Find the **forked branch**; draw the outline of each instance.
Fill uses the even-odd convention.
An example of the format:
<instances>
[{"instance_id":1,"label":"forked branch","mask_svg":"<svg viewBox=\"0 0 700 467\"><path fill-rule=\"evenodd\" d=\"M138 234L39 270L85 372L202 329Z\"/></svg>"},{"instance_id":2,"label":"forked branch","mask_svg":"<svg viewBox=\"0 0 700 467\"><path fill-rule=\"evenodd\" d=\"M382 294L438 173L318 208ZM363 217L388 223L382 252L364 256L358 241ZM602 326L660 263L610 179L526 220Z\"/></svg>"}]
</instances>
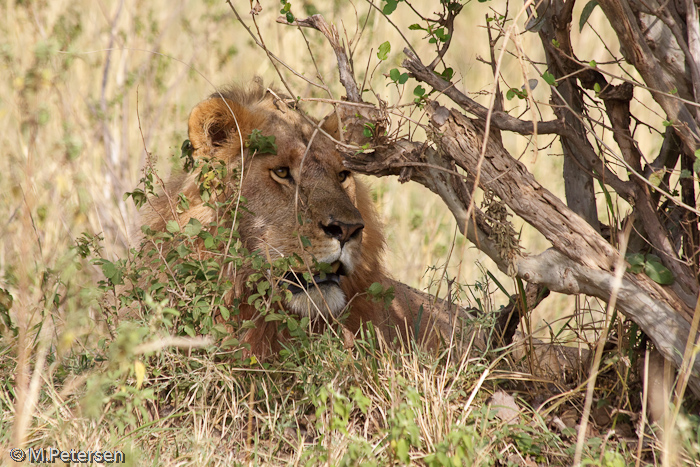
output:
<instances>
[{"instance_id":1,"label":"forked branch","mask_svg":"<svg viewBox=\"0 0 700 467\"><path fill-rule=\"evenodd\" d=\"M278 23L295 26L312 28L321 32L326 38L333 49L337 59L340 83L345 87L347 93L347 97L350 102L362 102L360 94L344 45L341 40L339 34L335 25L329 25L322 16L317 14L304 19L298 19L291 23L287 22L286 17L280 16L277 20Z\"/></svg>"},{"instance_id":2,"label":"forked branch","mask_svg":"<svg viewBox=\"0 0 700 467\"><path fill-rule=\"evenodd\" d=\"M428 84L478 119L471 119L456 110L429 103L430 122L426 127L430 141L418 142L401 139L390 141L378 134L373 150L346 153L346 166L358 172L377 176L396 175L403 181L410 179L423 185L439 195L453 214L462 233L493 260L501 270L534 284L544 285L550 290L567 294L586 294L607 301L613 292L615 265L620 263L620 253L593 227L537 182L530 172L502 146L499 138L488 138L484 157L480 158L488 111L430 70L411 51L405 51L407 56L404 66L414 78ZM624 273L616 307L637 323L651 339L662 354L681 368L683 361L682 349L698 336L690 336L696 287L679 294L652 281L647 275ZM654 214L655 199L649 196L647 185L622 180L609 170L589 145L581 144L581 136L563 118L535 124L513 117L504 112L492 112L491 119L492 128L524 134L555 134L566 139L579 164L631 202L646 201L648 210L641 213L646 227L660 227L647 217ZM481 158L479 185L483 190L495 193L517 215L541 232L554 247L538 255L530 256L517 251L504 252L504 247L494 236L492 219L479 209L470 208L473 201L470 194ZM335 29L317 15L294 23L301 27L311 27L322 32L331 44L336 55L341 81L351 102L362 102L346 52ZM619 107L610 109L615 118L613 124L628 164L641 173L640 157L629 130L628 95L620 102L614 102L613 91L628 91L626 86L609 90L602 98ZM679 131L686 148L695 146L696 125L687 108L677 100L655 93L665 110L684 126ZM381 108L346 123L349 133L360 135L366 120L382 117ZM700 396L700 360L694 360L690 386ZM355 115L357 111L340 103L338 107L344 117ZM652 240L663 241L664 232L662 228ZM609 9L617 0L605 0Z\"/></svg>"}]
</instances>

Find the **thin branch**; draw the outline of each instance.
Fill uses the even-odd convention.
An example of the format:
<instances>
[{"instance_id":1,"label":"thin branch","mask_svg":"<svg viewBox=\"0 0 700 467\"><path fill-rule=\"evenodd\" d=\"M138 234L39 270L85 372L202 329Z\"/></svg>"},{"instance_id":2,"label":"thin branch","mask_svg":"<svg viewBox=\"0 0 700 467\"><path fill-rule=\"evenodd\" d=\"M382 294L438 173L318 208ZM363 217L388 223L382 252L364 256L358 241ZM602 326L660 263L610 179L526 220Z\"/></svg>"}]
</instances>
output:
<instances>
[{"instance_id":1,"label":"thin branch","mask_svg":"<svg viewBox=\"0 0 700 467\"><path fill-rule=\"evenodd\" d=\"M694 97L696 102L700 101L700 26L697 7L693 0L685 0L686 20L687 34L688 34L686 62L691 69L692 73L692 81ZM696 118L699 118L700 111L696 110Z\"/></svg>"},{"instance_id":2,"label":"thin branch","mask_svg":"<svg viewBox=\"0 0 700 467\"><path fill-rule=\"evenodd\" d=\"M379 12L392 26L398 33L402 38L406 44L408 48L416 54L417 53L403 33L403 32L388 16L384 14L382 10L375 5L372 0L366 0L368 4Z\"/></svg>"},{"instance_id":3,"label":"thin branch","mask_svg":"<svg viewBox=\"0 0 700 467\"><path fill-rule=\"evenodd\" d=\"M688 108L675 98L668 98L666 93L672 91L674 81L662 67L642 34L636 18L627 2L622 0L600 0L599 4L607 18L615 18L610 23L617 35L624 56L639 72L646 84L650 87L653 98L662 108L677 130L688 152L692 154L698 147L700 140L700 131Z\"/></svg>"},{"instance_id":4,"label":"thin branch","mask_svg":"<svg viewBox=\"0 0 700 467\"><path fill-rule=\"evenodd\" d=\"M429 85L439 92L444 94L466 111L471 113L482 119L486 118L489 113L488 109L470 98L454 87L452 83L446 81L431 71L420 62L419 58L408 49L403 49L408 58L402 64L411 74L414 78ZM502 111L493 111L491 117L492 126L500 130L511 131L525 135L535 134L535 125L530 121L526 121L515 118ZM536 126L537 134L556 134L560 135L565 131L563 121L559 120L538 122Z\"/></svg>"},{"instance_id":5,"label":"thin branch","mask_svg":"<svg viewBox=\"0 0 700 467\"><path fill-rule=\"evenodd\" d=\"M517 256L512 266L502 258L500 249L490 237L484 214L475 209L476 222L469 222L466 216L469 200L461 197L453 179L447 178L446 172L451 170L448 160L433 149L420 143L400 140L390 147L381 148L370 154L347 154L345 166L360 173L377 176L400 175L402 167L410 161L430 164L423 167L416 165L413 170L411 179L425 186L440 196L452 213L461 232L484 253L492 259L502 272L507 272L514 265L517 276L527 282L544 285L552 291L567 294L584 294L606 300L611 297L614 272L585 266L552 248L538 255ZM683 349L690 333L690 310L684 310L684 305L667 293L664 289L644 275L637 276L627 273L623 278L618 295L618 308L637 323L652 340L663 355L680 367L683 359L677 349ZM690 379L691 387L696 394L700 394L697 375L700 371L700 361L693 364L693 375ZM431 166L441 167L436 172Z\"/></svg>"},{"instance_id":6,"label":"thin branch","mask_svg":"<svg viewBox=\"0 0 700 467\"><path fill-rule=\"evenodd\" d=\"M344 46L341 42L339 34L335 25L329 25L321 15L317 14L304 19L297 19L292 23L288 23L285 17L278 17L277 22L281 24L312 28L321 32L326 38L332 47L336 56L340 77L340 81L346 89L348 100L352 102L362 102L362 100Z\"/></svg>"},{"instance_id":7,"label":"thin branch","mask_svg":"<svg viewBox=\"0 0 700 467\"><path fill-rule=\"evenodd\" d=\"M457 15L461 12L463 5L459 5L455 8L446 12L446 17L442 15L438 23L446 28L449 36L446 42L440 47L438 47L438 52L437 56L428 67L430 70L434 70L437 65L442 61L451 44L454 33L454 21ZM445 9L445 5L443 5L443 9Z\"/></svg>"},{"instance_id":8,"label":"thin branch","mask_svg":"<svg viewBox=\"0 0 700 467\"><path fill-rule=\"evenodd\" d=\"M313 86L325 90L323 86L316 83L298 72L270 51L251 30L245 23L231 2L231 0L227 0L227 2L234 13L239 22L246 30L257 46L261 48L267 54L281 79L287 88L287 90L292 96L294 94L286 83L282 75L275 65L275 63L279 63L296 76Z\"/></svg>"},{"instance_id":9,"label":"thin branch","mask_svg":"<svg viewBox=\"0 0 700 467\"><path fill-rule=\"evenodd\" d=\"M596 382L600 369L600 365L605 345L607 342L607 336L619 292L626 267L624 258L633 222L633 218L629 218L621 240L620 253L615 269L615 273L611 286L611 293L607 305L603 324L601 327L601 332L597 342L595 354L588 377L586 394L583 413L581 419L578 432L574 461L575 466L580 466L584 445L587 438L586 433L594 395Z\"/></svg>"}]
</instances>

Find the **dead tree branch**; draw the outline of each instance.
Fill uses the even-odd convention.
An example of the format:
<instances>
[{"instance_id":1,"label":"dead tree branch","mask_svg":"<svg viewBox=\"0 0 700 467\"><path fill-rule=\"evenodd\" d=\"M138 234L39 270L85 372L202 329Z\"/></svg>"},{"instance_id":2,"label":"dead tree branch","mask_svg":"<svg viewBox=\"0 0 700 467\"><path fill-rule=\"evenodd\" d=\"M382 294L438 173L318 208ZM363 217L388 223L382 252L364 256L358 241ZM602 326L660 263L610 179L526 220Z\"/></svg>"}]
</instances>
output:
<instances>
[{"instance_id":1,"label":"dead tree branch","mask_svg":"<svg viewBox=\"0 0 700 467\"><path fill-rule=\"evenodd\" d=\"M441 197L454 216L461 232L505 272L553 291L568 294L586 294L607 301L613 292L615 265L621 262L620 253L588 222L536 181L532 174L501 145L500 138L490 137L481 158L488 109L475 102L425 66L413 52L405 50L407 57L403 65L414 78L431 86L478 119L471 119L457 111L429 101L428 141L389 140L382 132L375 133L373 150L346 153L346 166L358 172L376 176L396 175L403 181L412 180L425 186ZM683 363L682 349L697 337L691 327L698 283L687 280L689 267L681 262L657 213L657 198L650 190L650 184L641 165L643 159L630 130L629 102L632 94L631 85L611 86L599 71L582 66L574 57L567 30L546 31L561 42L559 50L548 50L552 64L557 64L564 79L570 79L572 86L567 98L558 92L553 92L567 111L557 113L558 119L546 122L523 121L498 110L491 115L492 131L509 131L521 134L555 134L561 137L571 159L584 175L598 178L635 206L654 247L668 255L666 262L681 286L663 287L644 274L624 273L616 307L639 325L665 357L680 368ZM600 97L605 103L624 163L637 174L625 182L610 170L588 142L586 132L592 129L576 124L583 118L582 105L572 107L573 99L580 90L566 73L575 75L585 89L601 85ZM486 213L473 207L471 196L479 167L478 185L486 192L493 193L517 215L541 232L554 247L537 255L522 254L517 246L510 252L494 234L494 224ZM614 26L625 48L625 55L638 69L651 88L669 91L669 78L653 59L647 59L648 46L636 23L629 24L635 17L624 0L600 0L610 18L616 12L624 19ZM341 81L351 102L362 102L345 49L336 31L318 15L295 23L322 31L331 44L337 58ZM675 129L685 147L685 154L697 147L697 125L685 103L663 91L651 91L654 97L673 120ZM381 108L364 110L359 116L356 107L339 104L336 111L346 126L352 143L367 143L361 133L367 120L387 125ZM674 152L671 136L651 171L672 168L678 159L678 147ZM700 359L692 367L691 387L700 396ZM572 1L558 8L565 26L570 24ZM690 187L685 188L686 203L690 203Z\"/></svg>"},{"instance_id":2,"label":"dead tree branch","mask_svg":"<svg viewBox=\"0 0 700 467\"><path fill-rule=\"evenodd\" d=\"M288 23L285 16L280 16L277 20L278 23L312 28L321 32L326 38L333 49L337 59L340 83L345 87L347 93L347 97L350 102L362 102L360 94L344 45L341 40L339 34L335 25L329 25L322 16L317 14L304 19L296 20L292 23Z\"/></svg>"},{"instance_id":3,"label":"dead tree branch","mask_svg":"<svg viewBox=\"0 0 700 467\"><path fill-rule=\"evenodd\" d=\"M654 99L662 108L672 123L689 154L693 154L699 145L700 137L700 132L697 124L686 104L673 95L674 91L679 93L680 97L693 101L693 95L680 95L681 90L677 86L678 80L673 71L661 66L666 60L660 59L657 55L665 50L653 50L650 46L640 27L641 22L635 14L626 0L601 0L599 4L608 18L615 18L610 24L617 34L621 47L621 51L626 60L637 69L651 92Z\"/></svg>"}]
</instances>

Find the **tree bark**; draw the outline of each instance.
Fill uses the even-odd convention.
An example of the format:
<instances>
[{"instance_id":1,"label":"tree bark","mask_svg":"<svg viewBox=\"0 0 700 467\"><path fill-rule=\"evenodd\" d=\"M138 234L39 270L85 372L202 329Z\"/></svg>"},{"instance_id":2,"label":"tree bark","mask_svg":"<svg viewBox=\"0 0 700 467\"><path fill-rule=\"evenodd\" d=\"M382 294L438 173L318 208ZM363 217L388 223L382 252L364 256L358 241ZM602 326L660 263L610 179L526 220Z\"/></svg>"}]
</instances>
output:
<instances>
[{"instance_id":1,"label":"tree bark","mask_svg":"<svg viewBox=\"0 0 700 467\"><path fill-rule=\"evenodd\" d=\"M613 292L614 264L619 255L594 229L535 181L531 174L496 142L489 143L482 167L482 187L493 190L519 215L550 239L555 247L535 256L516 255L511 262L488 233L489 227L477 209L473 219L467 219L469 203L460 193L464 193L463 181L453 173L450 162L454 161L466 170L476 165L483 136L479 121L471 121L453 109L443 124L433 121L437 152L418 143L402 141L369 154L346 154L348 167L358 172L377 176L400 175L407 167L411 167L411 180L422 184L441 197L453 214L462 233L492 259L503 272L513 272L524 281L545 286L552 291L568 294L586 294L607 301ZM617 308L639 325L666 358L680 368L683 360L682 352L690 335L692 310L673 294L644 275L625 273L618 293ZM700 397L700 360L695 360L691 382L692 390Z\"/></svg>"},{"instance_id":2,"label":"tree bark","mask_svg":"<svg viewBox=\"0 0 700 467\"><path fill-rule=\"evenodd\" d=\"M642 203L640 218L656 248L674 254L666 262L678 259L655 209L657 200L649 191L648 184L638 180L623 181L608 169L587 141L583 126L579 124L584 103L576 98L575 82L571 80L564 96L553 88L554 94L568 106L555 121L535 123L515 118L502 111L490 112L423 65L417 57L405 49L408 59L402 64L416 80L425 82L479 119L474 121L457 111L429 101L429 141L421 143L403 139L389 140L382 132L376 133L373 152L356 151L346 152L346 166L358 172L375 176L398 175L401 182L412 180L422 184L440 196L453 214L461 232L505 272L553 291L568 294L585 294L608 301L613 294L615 267L620 261L620 253L599 234L597 217L591 209L590 187L594 173L630 203ZM688 343L697 341L697 329L691 328L698 283L689 283L685 275L687 266L679 263L669 265L685 287L662 287L643 274L625 273L617 293L617 308L639 325L665 358L682 368ZM629 167L642 177L641 154L635 145L630 130L629 102L632 90L628 84L611 86L599 71L581 66L574 57L569 35L573 2L554 1L543 14L554 24L542 34L550 65L559 67L557 73L575 73L584 88L601 87L600 98L605 101L617 142ZM619 37L625 57L640 71L654 97L674 123L674 128L690 155L696 148L697 125L685 103L668 93L674 88L673 78L654 57L626 0L598 0ZM586 192L577 210L585 219L539 184L525 166L507 152L496 135L486 135L484 120L491 117L493 132L514 131L521 134L554 133L562 137L569 161L580 166L570 172L571 189L577 186ZM554 247L538 255L522 254L516 238L504 240L501 227L472 204L471 194L475 182L484 192L493 193L516 214L543 234ZM299 25L313 27L324 33L336 52L341 78L351 102L362 102L344 49L320 16ZM336 110L340 125L347 123L349 134L360 135L365 121L381 118L381 109L362 109L340 104ZM700 359L695 359L688 384L700 397ZM666 15L667 26L673 30L675 17ZM552 37L562 49L552 49ZM665 167L668 157L659 162Z\"/></svg>"}]
</instances>

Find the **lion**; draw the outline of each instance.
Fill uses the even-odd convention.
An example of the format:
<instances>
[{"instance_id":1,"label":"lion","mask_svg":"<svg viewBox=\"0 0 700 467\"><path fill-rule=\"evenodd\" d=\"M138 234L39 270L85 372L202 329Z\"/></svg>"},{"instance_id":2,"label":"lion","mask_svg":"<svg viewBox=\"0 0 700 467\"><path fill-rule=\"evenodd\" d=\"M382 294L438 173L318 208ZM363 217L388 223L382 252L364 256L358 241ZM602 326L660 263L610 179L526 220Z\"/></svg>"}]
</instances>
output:
<instances>
[{"instance_id":1,"label":"lion","mask_svg":"<svg viewBox=\"0 0 700 467\"><path fill-rule=\"evenodd\" d=\"M262 252L271 260L295 255L302 260L302 266L287 272L282 279L288 284L286 299L277 305L292 314L309 317L315 330L330 325L344 315L342 326L355 335L364 324L371 323L386 341L417 339L434 347L440 338L435 323L432 298L391 278L386 272L382 262L385 241L379 219L366 185L351 171L346 168L336 142L339 138L338 121L331 117L319 122L308 117L276 93L256 82L248 88L232 87L214 93L195 107L189 116L188 133L193 149L192 158L220 161L238 176L220 196L228 197L241 195L246 201L245 210L239 210L237 220L240 239L248 250ZM182 226L193 217L206 226L221 215L201 199L196 172L172 177L166 185L167 196L153 198L142 218L153 231L163 230L177 215ZM266 322L246 300L251 291L245 284L246 272L229 270L234 287L227 298L229 304L236 296L241 304L239 319L254 320L255 326L247 330L241 341L250 346L250 353L262 359L279 351L286 336L278 331L275 322ZM372 299L366 291L375 282L386 288L393 287L395 297L390 306ZM253 149L249 139L254 132L260 135L273 136L276 150ZM184 193L189 201L189 209L177 214L170 201L177 193ZM309 269L322 264L330 265L325 272Z\"/></svg>"}]
</instances>

